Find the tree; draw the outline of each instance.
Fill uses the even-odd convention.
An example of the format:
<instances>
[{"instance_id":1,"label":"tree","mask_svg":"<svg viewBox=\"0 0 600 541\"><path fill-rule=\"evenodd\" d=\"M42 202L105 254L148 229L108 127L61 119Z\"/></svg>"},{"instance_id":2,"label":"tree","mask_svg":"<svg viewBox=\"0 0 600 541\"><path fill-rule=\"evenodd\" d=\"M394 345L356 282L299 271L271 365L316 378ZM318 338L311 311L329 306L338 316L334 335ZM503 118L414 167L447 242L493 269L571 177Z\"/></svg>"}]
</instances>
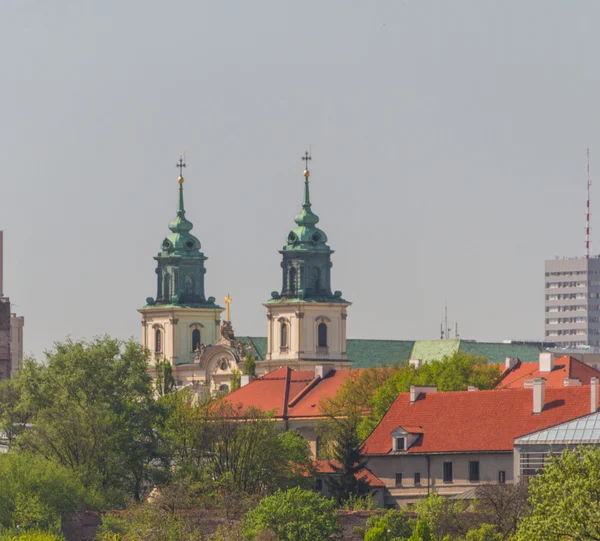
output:
<instances>
[{"instance_id":1,"label":"tree","mask_svg":"<svg viewBox=\"0 0 600 541\"><path fill-rule=\"evenodd\" d=\"M38 528L60 530L60 514L82 508L95 508L100 500L95 494L85 489L72 470L39 456L10 452L0 456L0 528L16 528L25 529Z\"/></svg>"},{"instance_id":2,"label":"tree","mask_svg":"<svg viewBox=\"0 0 600 541\"><path fill-rule=\"evenodd\" d=\"M393 509L388 511L383 515L375 515L368 518L366 524L367 530L365 536L365 541L392 541L396 539L406 539L411 535L412 529L409 524L407 517L404 511L400 509Z\"/></svg>"},{"instance_id":3,"label":"tree","mask_svg":"<svg viewBox=\"0 0 600 541\"><path fill-rule=\"evenodd\" d=\"M175 380L173 376L172 367L171 363L166 358L161 360L157 360L154 367L155 373L155 378L154 385L158 395L163 396L174 391L176 387Z\"/></svg>"},{"instance_id":4,"label":"tree","mask_svg":"<svg viewBox=\"0 0 600 541\"><path fill-rule=\"evenodd\" d=\"M335 509L335 505L333 501L313 492L296 487L286 491L279 491L262 499L256 508L249 511L246 516L244 527L247 536L252 540L264 531L271 531L275 533L277 539L283 541L324 541L341 532L341 527Z\"/></svg>"},{"instance_id":5,"label":"tree","mask_svg":"<svg viewBox=\"0 0 600 541\"><path fill-rule=\"evenodd\" d=\"M326 482L332 495L339 503L353 496L364 496L369 493L370 487L361 473L366 467L366 461L361 454L361 439L357 431L358 420L351 418L339 418L333 420L335 441L332 454L334 475L328 476ZM340 463L339 467L335 462Z\"/></svg>"},{"instance_id":6,"label":"tree","mask_svg":"<svg viewBox=\"0 0 600 541\"><path fill-rule=\"evenodd\" d=\"M528 502L528 490L527 483L521 481L520 483L510 484L486 483L476 488L476 499L474 505L474 511L483 518L485 522L493 526L495 530L507 538L516 532L520 520L530 512L530 506Z\"/></svg>"},{"instance_id":7,"label":"tree","mask_svg":"<svg viewBox=\"0 0 600 541\"><path fill-rule=\"evenodd\" d=\"M490 524L482 524L478 529L467 532L465 537L465 541L501 541L504 539L502 534L498 533L495 526Z\"/></svg>"},{"instance_id":8,"label":"tree","mask_svg":"<svg viewBox=\"0 0 600 541\"><path fill-rule=\"evenodd\" d=\"M568 540L583 541L600 539L600 492L598 488L600 481L600 448L583 445L576 450L564 450L560 456L552 459L545 467L543 473L533 478L529 486L532 509L531 515L522 519L517 532L517 539L523 541Z\"/></svg>"},{"instance_id":9,"label":"tree","mask_svg":"<svg viewBox=\"0 0 600 541\"><path fill-rule=\"evenodd\" d=\"M248 375L254 377L256 376L256 362L249 350L245 356L244 361L243 374Z\"/></svg>"},{"instance_id":10,"label":"tree","mask_svg":"<svg viewBox=\"0 0 600 541\"><path fill-rule=\"evenodd\" d=\"M239 370L235 369L232 371L231 380L231 391L238 390L241 386L241 373Z\"/></svg>"},{"instance_id":11,"label":"tree","mask_svg":"<svg viewBox=\"0 0 600 541\"><path fill-rule=\"evenodd\" d=\"M46 353L46 364L39 364L32 360L25 361L15 383L20 393L20 406L30 414L31 428L22 433L18 440L19 447L57 462L75 472L86 487L100 488L115 505L121 504L129 494L139 499L146 484L152 480L160 458L155 428L163 413L154 399L151 378L148 374L148 352L134 341L124 342L103 336L90 342L69 340L56 344L54 350Z\"/></svg>"},{"instance_id":12,"label":"tree","mask_svg":"<svg viewBox=\"0 0 600 541\"><path fill-rule=\"evenodd\" d=\"M423 519L419 519L411 535L407 541L432 541L432 534L431 529L427 521Z\"/></svg>"},{"instance_id":13,"label":"tree","mask_svg":"<svg viewBox=\"0 0 600 541\"><path fill-rule=\"evenodd\" d=\"M13 444L17 437L24 429L29 419L28 413L20 404L20 393L14 378L0 381L0 431L5 437L9 447Z\"/></svg>"}]
</instances>

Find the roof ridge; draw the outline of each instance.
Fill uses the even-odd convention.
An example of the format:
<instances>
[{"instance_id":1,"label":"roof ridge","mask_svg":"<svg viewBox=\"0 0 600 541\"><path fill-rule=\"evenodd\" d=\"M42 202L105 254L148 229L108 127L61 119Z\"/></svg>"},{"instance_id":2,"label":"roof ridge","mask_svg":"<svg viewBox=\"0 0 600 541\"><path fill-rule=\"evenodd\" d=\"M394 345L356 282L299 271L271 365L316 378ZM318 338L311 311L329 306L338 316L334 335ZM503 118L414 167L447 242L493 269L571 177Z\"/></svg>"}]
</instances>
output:
<instances>
[{"instance_id":1,"label":"roof ridge","mask_svg":"<svg viewBox=\"0 0 600 541\"><path fill-rule=\"evenodd\" d=\"M299 391L288 403L288 407L292 407L296 405L306 394L316 386L318 382L322 380L321 376L316 376L311 380L309 384Z\"/></svg>"}]
</instances>

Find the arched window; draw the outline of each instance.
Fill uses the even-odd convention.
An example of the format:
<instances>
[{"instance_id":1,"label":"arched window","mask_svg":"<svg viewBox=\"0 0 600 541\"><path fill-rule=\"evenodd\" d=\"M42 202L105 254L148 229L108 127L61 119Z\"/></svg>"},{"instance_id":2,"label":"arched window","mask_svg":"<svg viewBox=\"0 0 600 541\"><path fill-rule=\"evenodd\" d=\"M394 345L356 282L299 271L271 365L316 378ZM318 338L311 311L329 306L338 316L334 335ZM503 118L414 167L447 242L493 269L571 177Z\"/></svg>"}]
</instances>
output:
<instances>
[{"instance_id":1,"label":"arched window","mask_svg":"<svg viewBox=\"0 0 600 541\"><path fill-rule=\"evenodd\" d=\"M280 337L280 347L283 348L287 348L288 346L287 325L284 321L283 323L282 321L280 331L281 332Z\"/></svg>"},{"instance_id":2,"label":"arched window","mask_svg":"<svg viewBox=\"0 0 600 541\"><path fill-rule=\"evenodd\" d=\"M288 287L290 296L295 296L297 291L296 282L296 278L297 272L295 268L291 267L289 271Z\"/></svg>"},{"instance_id":3,"label":"arched window","mask_svg":"<svg viewBox=\"0 0 600 541\"><path fill-rule=\"evenodd\" d=\"M162 352L162 333L160 329L156 329L155 332L155 352L158 353Z\"/></svg>"},{"instance_id":4,"label":"arched window","mask_svg":"<svg viewBox=\"0 0 600 541\"><path fill-rule=\"evenodd\" d=\"M327 339L327 327L326 323L322 322L318 325L318 347L326 347L328 346Z\"/></svg>"},{"instance_id":5,"label":"arched window","mask_svg":"<svg viewBox=\"0 0 600 541\"><path fill-rule=\"evenodd\" d=\"M229 391L229 385L225 384L221 384L219 387L219 393L228 393Z\"/></svg>"},{"instance_id":6,"label":"arched window","mask_svg":"<svg viewBox=\"0 0 600 541\"><path fill-rule=\"evenodd\" d=\"M192 351L194 352L199 350L201 342L201 337L200 330L195 328L192 332Z\"/></svg>"}]
</instances>

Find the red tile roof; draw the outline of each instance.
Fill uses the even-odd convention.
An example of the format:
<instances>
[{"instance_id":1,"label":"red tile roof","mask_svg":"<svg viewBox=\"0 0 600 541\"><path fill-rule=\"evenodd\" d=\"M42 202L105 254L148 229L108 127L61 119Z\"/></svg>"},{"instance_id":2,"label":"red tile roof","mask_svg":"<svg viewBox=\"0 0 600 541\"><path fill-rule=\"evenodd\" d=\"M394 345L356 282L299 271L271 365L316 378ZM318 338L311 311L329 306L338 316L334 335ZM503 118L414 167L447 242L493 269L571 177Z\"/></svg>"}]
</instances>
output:
<instances>
[{"instance_id":1,"label":"red tile roof","mask_svg":"<svg viewBox=\"0 0 600 541\"><path fill-rule=\"evenodd\" d=\"M257 407L265 411L273 411L276 417L297 418L318 417L322 415L319 406L321 399L335 395L340 386L352 371L348 369L333 371L324 378L315 377L315 371L297 371L283 367L273 371L226 395L224 399L242 409L246 409L252 406Z\"/></svg>"},{"instance_id":2,"label":"red tile roof","mask_svg":"<svg viewBox=\"0 0 600 541\"><path fill-rule=\"evenodd\" d=\"M515 437L557 424L590 413L590 386L545 388L544 408L540 414L532 414L533 389L514 389L483 391L440 392L423 394L411 405L408 393L401 393L378 425L367 439L364 446L364 454L389 454L392 449L392 431L399 427L420 427L424 432L409 449L408 453L512 451Z\"/></svg>"},{"instance_id":3,"label":"red tile roof","mask_svg":"<svg viewBox=\"0 0 600 541\"><path fill-rule=\"evenodd\" d=\"M355 474L356 479L363 479L368 483L370 487L385 487L385 483L374 474L366 467ZM322 460L318 460L313 462L317 474L335 474L334 465L339 468L341 464L337 461Z\"/></svg>"},{"instance_id":4,"label":"red tile roof","mask_svg":"<svg viewBox=\"0 0 600 541\"><path fill-rule=\"evenodd\" d=\"M533 378L542 377L546 378L546 387L564 387L564 377L573 378L577 378L581 380L582 384L589 385L591 376L600 378L600 371L597 370L570 356L561 356L554 361L554 369L550 372L540 372L539 367L539 363L526 363L520 362L512 369L507 371L497 388L523 388L524 382Z\"/></svg>"}]
</instances>

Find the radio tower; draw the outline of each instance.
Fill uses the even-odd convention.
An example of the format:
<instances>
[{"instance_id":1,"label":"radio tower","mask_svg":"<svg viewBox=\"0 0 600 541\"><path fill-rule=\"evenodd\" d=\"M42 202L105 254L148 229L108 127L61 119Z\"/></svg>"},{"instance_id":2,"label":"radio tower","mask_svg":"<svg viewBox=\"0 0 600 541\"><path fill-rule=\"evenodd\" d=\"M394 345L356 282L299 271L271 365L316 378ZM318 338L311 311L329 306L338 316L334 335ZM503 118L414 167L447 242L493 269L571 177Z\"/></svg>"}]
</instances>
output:
<instances>
[{"instance_id":1,"label":"radio tower","mask_svg":"<svg viewBox=\"0 0 600 541\"><path fill-rule=\"evenodd\" d=\"M590 201L591 187L590 164L590 158L589 147L587 150L587 192L586 215L586 238L585 242L586 252L586 259L589 259L590 255Z\"/></svg>"}]
</instances>

